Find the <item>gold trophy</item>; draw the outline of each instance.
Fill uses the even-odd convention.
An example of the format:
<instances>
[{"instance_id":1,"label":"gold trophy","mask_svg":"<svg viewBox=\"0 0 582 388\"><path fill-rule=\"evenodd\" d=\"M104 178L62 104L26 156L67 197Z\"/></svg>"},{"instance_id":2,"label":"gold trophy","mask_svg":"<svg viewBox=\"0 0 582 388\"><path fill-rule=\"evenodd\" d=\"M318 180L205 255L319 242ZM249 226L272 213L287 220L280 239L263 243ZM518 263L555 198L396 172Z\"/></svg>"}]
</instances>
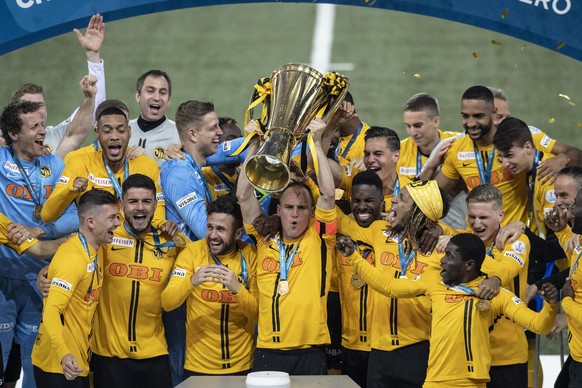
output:
<instances>
[{"instance_id":1,"label":"gold trophy","mask_svg":"<svg viewBox=\"0 0 582 388\"><path fill-rule=\"evenodd\" d=\"M261 119L265 132L265 140L258 152L249 159L246 168L246 174L253 187L268 192L275 192L283 190L289 183L291 174L288 166L291 152L304 136L306 128L314 117L319 116L326 122L336 111L344 99L348 89L348 78L335 73L328 73L324 76L314 69L304 65L296 64L289 64L276 69L268 80L263 79L263 85L270 82L270 89L267 95L263 97L266 116ZM250 118L252 118L252 109L250 109ZM255 92L252 101L257 96Z\"/></svg>"}]
</instances>

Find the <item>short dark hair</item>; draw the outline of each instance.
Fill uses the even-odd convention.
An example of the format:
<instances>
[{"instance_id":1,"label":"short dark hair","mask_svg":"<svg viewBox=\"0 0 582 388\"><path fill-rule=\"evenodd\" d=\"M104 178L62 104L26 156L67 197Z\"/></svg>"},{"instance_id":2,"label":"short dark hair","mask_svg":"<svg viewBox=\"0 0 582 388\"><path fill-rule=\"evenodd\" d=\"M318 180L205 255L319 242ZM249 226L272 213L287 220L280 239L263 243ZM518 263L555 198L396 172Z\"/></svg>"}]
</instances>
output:
<instances>
[{"instance_id":1,"label":"short dark hair","mask_svg":"<svg viewBox=\"0 0 582 388\"><path fill-rule=\"evenodd\" d=\"M107 99L99 104L95 112L95 119L97 120L105 115L118 115L120 114L124 116L128 119L129 115L129 110L125 103L119 100L115 99Z\"/></svg>"},{"instance_id":2,"label":"short dark hair","mask_svg":"<svg viewBox=\"0 0 582 388\"><path fill-rule=\"evenodd\" d=\"M146 78L149 76L156 78L162 77L165 78L168 84L168 93L170 97L172 93L172 84L171 80L169 76L166 72L160 70L152 69L143 74L137 79L136 86L136 91L141 94L142 89Z\"/></svg>"},{"instance_id":3,"label":"short dark hair","mask_svg":"<svg viewBox=\"0 0 582 388\"><path fill-rule=\"evenodd\" d=\"M297 189L303 189L307 191L309 200L310 201L309 206L312 207L314 206L314 199L313 194L310 188L305 183L297 181L291 181L281 192L280 197L282 197L284 193L290 189L294 188Z\"/></svg>"},{"instance_id":4,"label":"short dark hair","mask_svg":"<svg viewBox=\"0 0 582 388\"><path fill-rule=\"evenodd\" d=\"M132 174L126 178L122 185L122 197L124 197L127 191L133 188L141 188L151 190L155 198L156 194L156 187L154 181L149 177L145 175L135 173L137 174Z\"/></svg>"},{"instance_id":5,"label":"short dark hair","mask_svg":"<svg viewBox=\"0 0 582 388\"><path fill-rule=\"evenodd\" d=\"M228 117L220 117L218 118L219 122L219 126L222 128L224 126L236 125L238 124L236 120L234 118Z\"/></svg>"},{"instance_id":6,"label":"short dark hair","mask_svg":"<svg viewBox=\"0 0 582 388\"><path fill-rule=\"evenodd\" d=\"M354 101L352 94L348 91L347 93L346 91L346 97L345 95L344 101L345 101L355 106Z\"/></svg>"},{"instance_id":7,"label":"short dark hair","mask_svg":"<svg viewBox=\"0 0 582 388\"><path fill-rule=\"evenodd\" d=\"M207 215L215 213L228 214L232 216L235 221L234 225L236 230L243 227L242 218L242 214L240 206L237 201L233 194L228 194L219 197L215 200L211 202L207 205Z\"/></svg>"},{"instance_id":8,"label":"short dark hair","mask_svg":"<svg viewBox=\"0 0 582 388\"><path fill-rule=\"evenodd\" d=\"M574 166L567 166L560 170L556 176L556 178L560 176L568 176L575 180L578 184L580 186L582 186L582 166L578 166L576 165Z\"/></svg>"},{"instance_id":9,"label":"short dark hair","mask_svg":"<svg viewBox=\"0 0 582 388\"><path fill-rule=\"evenodd\" d=\"M207 114L215 111L214 104L211 102L203 102L192 100L184 102L178 107L175 117L176 126L180 134L184 133L190 125L194 125L197 127L201 124L202 118Z\"/></svg>"},{"instance_id":10,"label":"short dark hair","mask_svg":"<svg viewBox=\"0 0 582 388\"><path fill-rule=\"evenodd\" d=\"M0 116L0 127L2 131L2 135L4 138L7 145L11 145L13 141L10 137L9 133L18 134L22 129L23 122L19 115L37 112L42 106L39 102L23 101L13 101L6 106Z\"/></svg>"},{"instance_id":11,"label":"short dark hair","mask_svg":"<svg viewBox=\"0 0 582 388\"><path fill-rule=\"evenodd\" d=\"M434 97L427 93L417 93L409 98L405 103L403 111L418 112L427 112L430 117L433 118L439 116L439 107L438 100Z\"/></svg>"},{"instance_id":12,"label":"short dark hair","mask_svg":"<svg viewBox=\"0 0 582 388\"><path fill-rule=\"evenodd\" d=\"M113 205L117 206L119 204L119 200L116 196L109 192L105 190L99 189L92 189L82 194L77 205L79 218L80 220L86 216L90 212L94 210L98 207L106 205Z\"/></svg>"},{"instance_id":13,"label":"short dark hair","mask_svg":"<svg viewBox=\"0 0 582 388\"><path fill-rule=\"evenodd\" d=\"M477 85L469 88L463 93L462 100L484 100L488 106L493 107L494 105L494 101L493 94L489 88L481 85Z\"/></svg>"},{"instance_id":14,"label":"short dark hair","mask_svg":"<svg viewBox=\"0 0 582 388\"><path fill-rule=\"evenodd\" d=\"M387 127L371 126L367 131L365 137L365 141L374 138L385 138L387 142L387 147L392 151L400 151L400 140L397 133L393 130Z\"/></svg>"},{"instance_id":15,"label":"short dark hair","mask_svg":"<svg viewBox=\"0 0 582 388\"><path fill-rule=\"evenodd\" d=\"M19 101L24 94L40 94L44 95L43 88L42 86L37 84L31 83L25 83L13 91L12 96L12 100L10 101L14 102Z\"/></svg>"},{"instance_id":16,"label":"short dark hair","mask_svg":"<svg viewBox=\"0 0 582 388\"><path fill-rule=\"evenodd\" d=\"M449 243L453 244L457 247L464 263L470 260L475 260L476 271L480 272L482 264L485 258L486 252L483 241L476 235L469 233L462 233L456 235L451 238Z\"/></svg>"},{"instance_id":17,"label":"short dark hair","mask_svg":"<svg viewBox=\"0 0 582 388\"><path fill-rule=\"evenodd\" d=\"M493 143L494 147L501 152L504 153L508 152L513 146L523 148L526 142L530 142L534 146L532 135L527 124L518 118L512 117L507 117L498 125L497 130L494 136Z\"/></svg>"},{"instance_id":18,"label":"short dark hair","mask_svg":"<svg viewBox=\"0 0 582 388\"><path fill-rule=\"evenodd\" d=\"M368 185L376 187L381 194L383 191L383 184L381 179L378 174L370 170L364 170L355 175L352 181L352 188L353 188L359 185Z\"/></svg>"}]
</instances>

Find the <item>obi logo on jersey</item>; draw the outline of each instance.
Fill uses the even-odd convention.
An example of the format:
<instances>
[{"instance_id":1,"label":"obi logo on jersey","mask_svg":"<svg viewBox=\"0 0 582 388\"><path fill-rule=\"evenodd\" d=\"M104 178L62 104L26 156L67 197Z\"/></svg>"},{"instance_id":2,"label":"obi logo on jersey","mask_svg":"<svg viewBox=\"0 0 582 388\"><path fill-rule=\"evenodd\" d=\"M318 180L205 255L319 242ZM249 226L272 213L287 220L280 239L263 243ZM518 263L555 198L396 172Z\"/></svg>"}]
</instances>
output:
<instances>
[{"instance_id":1,"label":"obi logo on jersey","mask_svg":"<svg viewBox=\"0 0 582 388\"><path fill-rule=\"evenodd\" d=\"M512 178L509 170L504 169L500 170L491 172L490 184L494 185L511 180ZM469 176L466 181L467 186L470 190L482 184L480 178L477 174L476 176Z\"/></svg>"},{"instance_id":2,"label":"obi logo on jersey","mask_svg":"<svg viewBox=\"0 0 582 388\"><path fill-rule=\"evenodd\" d=\"M280 272L279 258L266 257L262 262L262 266L263 270L273 273L277 273ZM301 258L301 251L297 251L293 258L293 263L292 261L291 267L296 267L302 265L303 261Z\"/></svg>"},{"instance_id":3,"label":"obi logo on jersey","mask_svg":"<svg viewBox=\"0 0 582 388\"><path fill-rule=\"evenodd\" d=\"M237 301L236 297L231 291L227 290L220 290L220 291L209 289L203 289L201 292L201 296L202 300L210 302L227 303L236 303Z\"/></svg>"},{"instance_id":4,"label":"obi logo on jersey","mask_svg":"<svg viewBox=\"0 0 582 388\"><path fill-rule=\"evenodd\" d=\"M6 186L5 191L8 196L25 199L33 200L33 197L29 191L28 187L11 183ZM43 198L47 200L52 192L53 188L51 185L43 185Z\"/></svg>"},{"instance_id":5,"label":"obi logo on jersey","mask_svg":"<svg viewBox=\"0 0 582 388\"><path fill-rule=\"evenodd\" d=\"M128 265L121 263L111 263L108 270L109 274L116 277L124 277L141 280L148 280L157 282L161 282L161 275L164 269L160 268L151 268L146 266L140 265Z\"/></svg>"},{"instance_id":6,"label":"obi logo on jersey","mask_svg":"<svg viewBox=\"0 0 582 388\"><path fill-rule=\"evenodd\" d=\"M383 252L380 258L380 264L387 266L391 266L396 269L401 270L401 266L400 261L393 253L389 252ZM429 265L416 259L411 262L409 267L405 273L411 273L415 275L419 275L423 273L424 269Z\"/></svg>"}]
</instances>

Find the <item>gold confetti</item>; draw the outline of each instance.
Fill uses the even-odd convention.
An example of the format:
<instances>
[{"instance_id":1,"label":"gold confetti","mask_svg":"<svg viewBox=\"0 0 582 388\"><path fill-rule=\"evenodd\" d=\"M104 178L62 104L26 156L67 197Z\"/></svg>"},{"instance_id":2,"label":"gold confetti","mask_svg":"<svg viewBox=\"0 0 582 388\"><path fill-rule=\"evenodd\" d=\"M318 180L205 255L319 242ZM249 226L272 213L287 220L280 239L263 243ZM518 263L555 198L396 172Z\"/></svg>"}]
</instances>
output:
<instances>
[{"instance_id":1,"label":"gold confetti","mask_svg":"<svg viewBox=\"0 0 582 388\"><path fill-rule=\"evenodd\" d=\"M576 125L579 127L582 127L582 122L578 122Z\"/></svg>"},{"instance_id":2,"label":"gold confetti","mask_svg":"<svg viewBox=\"0 0 582 388\"><path fill-rule=\"evenodd\" d=\"M523 51L523 49L524 51L527 45L523 44L525 45L522 45L520 49Z\"/></svg>"},{"instance_id":3,"label":"gold confetti","mask_svg":"<svg viewBox=\"0 0 582 388\"><path fill-rule=\"evenodd\" d=\"M500 46L502 45L502 42L494 40L491 40L491 43L495 45Z\"/></svg>"},{"instance_id":4,"label":"gold confetti","mask_svg":"<svg viewBox=\"0 0 582 388\"><path fill-rule=\"evenodd\" d=\"M478 54L475 52L473 52L472 55L475 60L478 60L479 58Z\"/></svg>"},{"instance_id":5,"label":"gold confetti","mask_svg":"<svg viewBox=\"0 0 582 388\"><path fill-rule=\"evenodd\" d=\"M504 20L507 15L509 11L510 10L506 8L502 14L501 16L502 20L503 18Z\"/></svg>"},{"instance_id":6,"label":"gold confetti","mask_svg":"<svg viewBox=\"0 0 582 388\"><path fill-rule=\"evenodd\" d=\"M413 75L415 76L413 77L417 78L421 78L421 74L419 73L417 73Z\"/></svg>"},{"instance_id":7,"label":"gold confetti","mask_svg":"<svg viewBox=\"0 0 582 388\"><path fill-rule=\"evenodd\" d=\"M552 117L547 121L551 124L552 124L556 121L554 117Z\"/></svg>"},{"instance_id":8,"label":"gold confetti","mask_svg":"<svg viewBox=\"0 0 582 388\"><path fill-rule=\"evenodd\" d=\"M563 48L566 44L565 42L563 42L559 43L556 47L556 49L557 51Z\"/></svg>"},{"instance_id":9,"label":"gold confetti","mask_svg":"<svg viewBox=\"0 0 582 388\"><path fill-rule=\"evenodd\" d=\"M560 98L561 97L569 101L571 101L571 99L568 95L560 93L558 94Z\"/></svg>"},{"instance_id":10,"label":"gold confetti","mask_svg":"<svg viewBox=\"0 0 582 388\"><path fill-rule=\"evenodd\" d=\"M568 101L569 105L574 106L575 108L576 104L577 103L570 101L569 102Z\"/></svg>"}]
</instances>

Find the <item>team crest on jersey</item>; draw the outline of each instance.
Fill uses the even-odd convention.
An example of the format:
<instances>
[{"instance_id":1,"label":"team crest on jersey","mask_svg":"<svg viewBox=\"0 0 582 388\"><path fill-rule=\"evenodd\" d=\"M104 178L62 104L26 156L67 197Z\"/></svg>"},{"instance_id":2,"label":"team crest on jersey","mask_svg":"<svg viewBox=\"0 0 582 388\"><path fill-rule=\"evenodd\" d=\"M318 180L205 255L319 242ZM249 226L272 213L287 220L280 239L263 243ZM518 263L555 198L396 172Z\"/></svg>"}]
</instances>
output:
<instances>
[{"instance_id":1,"label":"team crest on jersey","mask_svg":"<svg viewBox=\"0 0 582 388\"><path fill-rule=\"evenodd\" d=\"M229 141L224 142L222 146L223 150L224 151L226 152L231 150L232 146L230 139Z\"/></svg>"},{"instance_id":2,"label":"team crest on jersey","mask_svg":"<svg viewBox=\"0 0 582 388\"><path fill-rule=\"evenodd\" d=\"M407 167L401 166L399 170L399 174L403 175L412 176L416 176L416 168L414 167Z\"/></svg>"},{"instance_id":3,"label":"team crest on jersey","mask_svg":"<svg viewBox=\"0 0 582 388\"><path fill-rule=\"evenodd\" d=\"M66 185L69 182L70 178L65 176L61 176L59 179L58 183Z\"/></svg>"},{"instance_id":4,"label":"team crest on jersey","mask_svg":"<svg viewBox=\"0 0 582 388\"><path fill-rule=\"evenodd\" d=\"M525 265L523 260L519 255L514 252L510 251L511 252L505 252L504 256L510 257L516 261L521 266Z\"/></svg>"},{"instance_id":5,"label":"team crest on jersey","mask_svg":"<svg viewBox=\"0 0 582 388\"><path fill-rule=\"evenodd\" d=\"M192 192L181 198L176 202L176 205L181 209L185 207L196 200L197 200L197 196L196 193Z\"/></svg>"},{"instance_id":6,"label":"team crest on jersey","mask_svg":"<svg viewBox=\"0 0 582 388\"><path fill-rule=\"evenodd\" d=\"M153 249L153 252L154 258L159 259L163 258L163 252L157 247Z\"/></svg>"},{"instance_id":7,"label":"team crest on jersey","mask_svg":"<svg viewBox=\"0 0 582 388\"><path fill-rule=\"evenodd\" d=\"M552 139L546 135L545 134L540 142L541 146L546 147L549 145Z\"/></svg>"},{"instance_id":8,"label":"team crest on jersey","mask_svg":"<svg viewBox=\"0 0 582 388\"><path fill-rule=\"evenodd\" d=\"M72 289L72 284L64 280L56 278L53 278L51 282L51 286L53 286L58 287L67 291L71 291Z\"/></svg>"},{"instance_id":9,"label":"team crest on jersey","mask_svg":"<svg viewBox=\"0 0 582 388\"><path fill-rule=\"evenodd\" d=\"M545 198L548 203L555 203L556 199L555 191L553 190L547 190L545 193Z\"/></svg>"},{"instance_id":10,"label":"team crest on jersey","mask_svg":"<svg viewBox=\"0 0 582 388\"><path fill-rule=\"evenodd\" d=\"M47 178L51 176L52 174L52 172L49 166L42 166L40 169L41 176L45 178Z\"/></svg>"},{"instance_id":11,"label":"team crest on jersey","mask_svg":"<svg viewBox=\"0 0 582 388\"><path fill-rule=\"evenodd\" d=\"M512 300L516 305L522 303L523 303L521 299L519 297L515 296L513 298L512 296Z\"/></svg>"},{"instance_id":12,"label":"team crest on jersey","mask_svg":"<svg viewBox=\"0 0 582 388\"><path fill-rule=\"evenodd\" d=\"M155 158L160 159L164 158L165 153L165 149L163 147L159 146L153 150L153 154Z\"/></svg>"},{"instance_id":13,"label":"team crest on jersey","mask_svg":"<svg viewBox=\"0 0 582 388\"><path fill-rule=\"evenodd\" d=\"M186 276L186 270L181 268L175 268L172 272L171 276L175 276L185 278Z\"/></svg>"},{"instance_id":14,"label":"team crest on jersey","mask_svg":"<svg viewBox=\"0 0 582 388\"><path fill-rule=\"evenodd\" d=\"M474 151L466 151L464 152L458 152L458 154L457 158L460 160L471 160L475 159L475 155Z\"/></svg>"},{"instance_id":15,"label":"team crest on jersey","mask_svg":"<svg viewBox=\"0 0 582 388\"><path fill-rule=\"evenodd\" d=\"M89 174L88 179L90 181L100 186L107 186L111 187L112 185L112 183L110 179L109 178L105 178L97 177L92 174Z\"/></svg>"},{"instance_id":16,"label":"team crest on jersey","mask_svg":"<svg viewBox=\"0 0 582 388\"><path fill-rule=\"evenodd\" d=\"M513 251L514 249L517 253L522 254L525 252L526 248L526 246L524 242L517 240L519 241L515 241L512 245Z\"/></svg>"},{"instance_id":17,"label":"team crest on jersey","mask_svg":"<svg viewBox=\"0 0 582 388\"><path fill-rule=\"evenodd\" d=\"M119 245L125 247L133 247L135 243L136 242L132 239L116 237L114 237L111 244L115 245Z\"/></svg>"}]
</instances>

